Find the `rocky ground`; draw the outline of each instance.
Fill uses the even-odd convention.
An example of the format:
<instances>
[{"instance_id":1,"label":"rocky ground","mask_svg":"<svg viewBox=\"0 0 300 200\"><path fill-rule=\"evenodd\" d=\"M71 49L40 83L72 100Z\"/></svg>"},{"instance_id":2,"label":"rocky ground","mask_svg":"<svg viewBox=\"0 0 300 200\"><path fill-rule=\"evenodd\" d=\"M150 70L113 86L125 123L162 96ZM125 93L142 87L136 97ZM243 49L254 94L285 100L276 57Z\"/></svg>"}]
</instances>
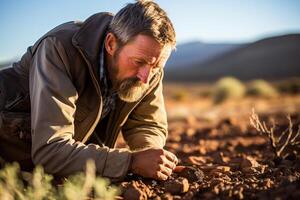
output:
<instances>
[{"instance_id":1,"label":"rocky ground","mask_svg":"<svg viewBox=\"0 0 300 200\"><path fill-rule=\"evenodd\" d=\"M147 179L131 174L127 176L125 181L119 184L122 188L122 195L118 198L123 199L300 199L300 156L299 149L286 147L284 151L285 158L276 157L272 148L266 135L262 135L253 127L249 124L249 115L233 115L230 117L219 117L218 120L212 120L206 121L202 118L191 116L169 120L169 137L166 145L166 149L176 154L180 161L179 165L183 166L178 172L174 173L171 178L166 181L158 181ZM281 134L289 126L289 122L286 116L286 112L275 111L274 113L266 112L267 114L259 113L260 118L269 126L273 119L276 125L275 131L277 135ZM295 112L291 114L291 120L293 124L293 132L296 133L300 122L300 112Z\"/></svg>"}]
</instances>

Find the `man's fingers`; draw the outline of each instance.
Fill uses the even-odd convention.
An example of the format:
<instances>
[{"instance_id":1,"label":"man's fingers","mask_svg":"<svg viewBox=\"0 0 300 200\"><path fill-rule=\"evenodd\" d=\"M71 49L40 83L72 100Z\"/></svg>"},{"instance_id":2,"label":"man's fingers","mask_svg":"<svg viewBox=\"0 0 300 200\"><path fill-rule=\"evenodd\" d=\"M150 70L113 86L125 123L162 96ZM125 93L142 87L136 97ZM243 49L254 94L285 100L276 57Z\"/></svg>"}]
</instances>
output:
<instances>
[{"instance_id":1,"label":"man's fingers","mask_svg":"<svg viewBox=\"0 0 300 200\"><path fill-rule=\"evenodd\" d=\"M173 170L165 166L164 165L160 171L162 173L168 177L171 176Z\"/></svg>"},{"instance_id":2,"label":"man's fingers","mask_svg":"<svg viewBox=\"0 0 300 200\"><path fill-rule=\"evenodd\" d=\"M160 180L167 180L168 178L168 176L164 173L160 171L157 171L157 179Z\"/></svg>"},{"instance_id":3,"label":"man's fingers","mask_svg":"<svg viewBox=\"0 0 300 200\"><path fill-rule=\"evenodd\" d=\"M176 164L178 164L178 160L176 156L172 153L166 150L164 150L164 154L167 158L167 159Z\"/></svg>"},{"instance_id":4,"label":"man's fingers","mask_svg":"<svg viewBox=\"0 0 300 200\"><path fill-rule=\"evenodd\" d=\"M164 166L165 166L171 169L172 171L176 166L176 164L168 159L164 157L163 162Z\"/></svg>"}]
</instances>

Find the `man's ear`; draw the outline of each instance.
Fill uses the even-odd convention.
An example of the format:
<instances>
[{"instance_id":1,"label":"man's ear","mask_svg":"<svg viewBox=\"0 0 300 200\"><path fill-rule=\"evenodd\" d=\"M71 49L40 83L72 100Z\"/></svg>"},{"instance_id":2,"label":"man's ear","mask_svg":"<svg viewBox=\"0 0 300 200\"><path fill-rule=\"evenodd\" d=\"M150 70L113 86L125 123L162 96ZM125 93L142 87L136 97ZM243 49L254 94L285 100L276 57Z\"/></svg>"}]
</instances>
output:
<instances>
[{"instance_id":1,"label":"man's ear","mask_svg":"<svg viewBox=\"0 0 300 200\"><path fill-rule=\"evenodd\" d=\"M108 54L112 56L114 55L116 50L117 50L117 39L113 33L109 33L106 35L105 42L105 47Z\"/></svg>"}]
</instances>

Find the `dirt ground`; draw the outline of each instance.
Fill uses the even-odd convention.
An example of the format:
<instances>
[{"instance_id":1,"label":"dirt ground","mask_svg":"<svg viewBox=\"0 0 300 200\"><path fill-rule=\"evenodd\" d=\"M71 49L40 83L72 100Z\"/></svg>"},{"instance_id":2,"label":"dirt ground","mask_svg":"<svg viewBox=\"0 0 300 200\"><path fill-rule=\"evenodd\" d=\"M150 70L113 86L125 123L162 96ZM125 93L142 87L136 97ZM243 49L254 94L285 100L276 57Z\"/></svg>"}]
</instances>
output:
<instances>
[{"instance_id":1,"label":"dirt ground","mask_svg":"<svg viewBox=\"0 0 300 200\"><path fill-rule=\"evenodd\" d=\"M119 199L300 199L300 156L299 149L284 149L286 157L282 159L275 156L266 135L261 135L255 128L250 125L249 118L253 107L259 117L269 126L273 120L276 126L275 130L276 134L280 134L290 125L286 115L290 114L293 125L292 130L295 134L300 123L300 95L282 96L271 99L255 98L247 98L240 100L233 100L215 106L209 98L191 97L177 101L166 95L166 104L169 120L169 134L166 149L176 154L180 160L179 165L186 166L179 172L175 173L166 181L158 181L147 179L131 174L127 176L124 182L120 183L123 192ZM118 146L123 147L125 143L120 139Z\"/></svg>"}]
</instances>

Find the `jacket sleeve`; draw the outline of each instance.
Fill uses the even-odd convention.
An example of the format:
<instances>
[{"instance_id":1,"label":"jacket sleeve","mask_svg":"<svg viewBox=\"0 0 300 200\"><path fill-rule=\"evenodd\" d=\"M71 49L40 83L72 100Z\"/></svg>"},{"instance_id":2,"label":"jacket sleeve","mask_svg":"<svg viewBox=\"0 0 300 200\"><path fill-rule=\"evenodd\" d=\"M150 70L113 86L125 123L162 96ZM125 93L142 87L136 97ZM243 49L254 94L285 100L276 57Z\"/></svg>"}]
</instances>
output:
<instances>
[{"instance_id":1,"label":"jacket sleeve","mask_svg":"<svg viewBox=\"0 0 300 200\"><path fill-rule=\"evenodd\" d=\"M96 165L97 174L115 180L122 179L127 173L131 158L131 151L124 149L110 149L107 147L101 147L95 144L90 144L86 145L73 139L74 133L74 118L76 107L76 101L78 97L77 91L72 83L70 73L68 69L68 62L65 50L60 42L55 37L47 37L40 44L34 55L30 71L30 79L29 83L31 103L31 118L32 140L32 159L35 164L39 164L43 166L46 172L60 176L67 176L75 172L81 171L85 170L86 161L90 159L94 160Z\"/></svg>"},{"instance_id":2,"label":"jacket sleeve","mask_svg":"<svg viewBox=\"0 0 300 200\"><path fill-rule=\"evenodd\" d=\"M129 116L127 120L122 129L123 136L131 150L136 150L145 148L154 147L163 148L165 144L168 133L167 122L167 116L162 92L163 88L162 81L162 76L159 82L149 94L144 97L144 98L132 112Z\"/></svg>"}]
</instances>

